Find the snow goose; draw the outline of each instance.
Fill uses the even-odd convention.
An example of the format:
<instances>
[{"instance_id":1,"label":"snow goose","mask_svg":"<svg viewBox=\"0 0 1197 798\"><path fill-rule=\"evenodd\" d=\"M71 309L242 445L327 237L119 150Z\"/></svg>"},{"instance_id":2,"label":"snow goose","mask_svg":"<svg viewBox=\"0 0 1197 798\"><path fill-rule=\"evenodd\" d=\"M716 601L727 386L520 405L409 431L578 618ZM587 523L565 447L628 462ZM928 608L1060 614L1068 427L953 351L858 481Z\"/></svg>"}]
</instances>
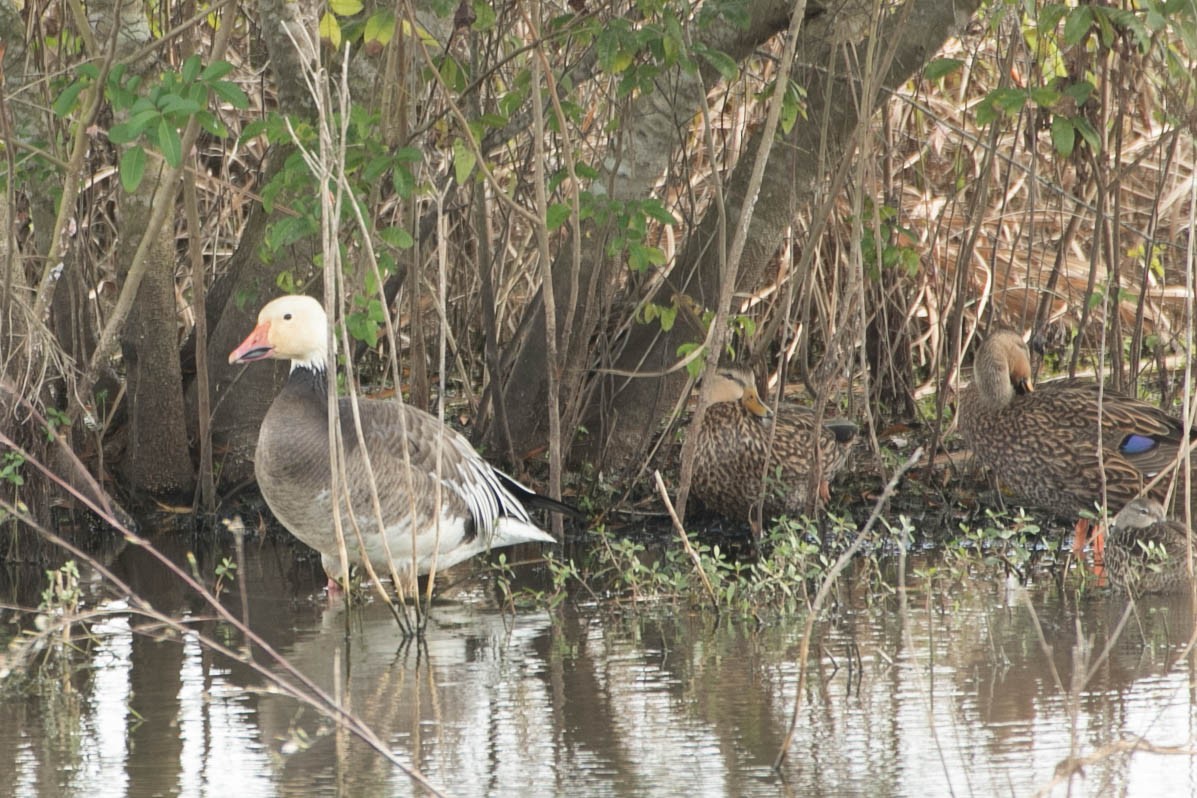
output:
<instances>
[{"instance_id":1,"label":"snow goose","mask_svg":"<svg viewBox=\"0 0 1197 798\"><path fill-rule=\"evenodd\" d=\"M578 516L573 508L537 494L490 466L464 437L424 411L395 400L359 401L364 447L359 444L349 398L341 398L339 410L348 498L368 558L380 576L389 573L392 559L399 574L426 574L449 567L490 549L529 542L555 543L554 537L533 525L523 504ZM327 317L319 301L307 296L283 296L262 307L255 330L228 356L231 365L272 358L291 360L290 376L263 419L255 455L255 472L261 492L272 513L296 537L319 552L330 580L339 580L343 572L334 525L327 394ZM360 561L363 547L342 501L341 522L350 563ZM384 533L379 533L366 469L374 469ZM409 460L404 458L405 439Z\"/></svg>"}]
</instances>

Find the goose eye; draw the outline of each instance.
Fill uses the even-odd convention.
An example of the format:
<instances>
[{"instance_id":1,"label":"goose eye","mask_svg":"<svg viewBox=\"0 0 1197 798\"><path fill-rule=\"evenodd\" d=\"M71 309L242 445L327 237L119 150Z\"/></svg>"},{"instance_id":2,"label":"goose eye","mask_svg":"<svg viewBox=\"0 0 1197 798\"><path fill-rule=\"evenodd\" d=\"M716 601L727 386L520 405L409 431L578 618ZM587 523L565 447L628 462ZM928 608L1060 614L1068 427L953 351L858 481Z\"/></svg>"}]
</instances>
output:
<instances>
[{"instance_id":1,"label":"goose eye","mask_svg":"<svg viewBox=\"0 0 1197 798\"><path fill-rule=\"evenodd\" d=\"M292 319L292 315L291 313L288 313L284 314L284 320L290 320Z\"/></svg>"}]
</instances>

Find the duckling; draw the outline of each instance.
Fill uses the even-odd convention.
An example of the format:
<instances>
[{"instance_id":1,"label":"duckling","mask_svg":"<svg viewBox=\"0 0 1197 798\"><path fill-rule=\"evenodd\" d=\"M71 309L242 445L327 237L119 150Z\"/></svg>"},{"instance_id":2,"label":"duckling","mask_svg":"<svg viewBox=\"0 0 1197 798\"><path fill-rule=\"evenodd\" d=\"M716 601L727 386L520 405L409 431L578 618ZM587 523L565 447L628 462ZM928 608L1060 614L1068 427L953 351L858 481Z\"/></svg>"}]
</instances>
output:
<instances>
[{"instance_id":1,"label":"duckling","mask_svg":"<svg viewBox=\"0 0 1197 798\"><path fill-rule=\"evenodd\" d=\"M976 354L973 381L959 396L958 427L977 459L994 473L1003 489L1010 493L1016 503L1047 509L1071 517L1093 510L1104 499L1112 506L1122 506L1134 499L1154 476L1174 466L1184 438L1183 423L1144 401L1107 390L1099 396L1099 385L1086 380L1064 379L1031 386L1029 349L1017 333L1000 330L985 340ZM1073 544L1078 553L1085 543L1088 523L1081 518ZM1167 486L1163 480L1150 492L1155 499L1163 499ZM1096 538L1095 549L1101 554L1101 537Z\"/></svg>"},{"instance_id":2,"label":"duckling","mask_svg":"<svg viewBox=\"0 0 1197 798\"><path fill-rule=\"evenodd\" d=\"M1133 594L1159 593L1187 588L1189 584L1187 561L1189 530L1184 524L1168 518L1163 505L1149 497L1140 497L1133 500L1121 509L1113 521L1108 538L1105 556L1106 571L1112 585Z\"/></svg>"},{"instance_id":3,"label":"duckling","mask_svg":"<svg viewBox=\"0 0 1197 798\"><path fill-rule=\"evenodd\" d=\"M763 497L765 519L785 514L794 515L807 511L810 474L821 466L818 489L821 500L829 499L829 482L846 462L857 425L845 419L827 419L816 432L814 411L804 407L784 405L775 416L759 397L751 373L738 367L719 368L710 387L711 402L698 433L692 491L707 509L730 518L749 520L752 506Z\"/></svg>"}]
</instances>

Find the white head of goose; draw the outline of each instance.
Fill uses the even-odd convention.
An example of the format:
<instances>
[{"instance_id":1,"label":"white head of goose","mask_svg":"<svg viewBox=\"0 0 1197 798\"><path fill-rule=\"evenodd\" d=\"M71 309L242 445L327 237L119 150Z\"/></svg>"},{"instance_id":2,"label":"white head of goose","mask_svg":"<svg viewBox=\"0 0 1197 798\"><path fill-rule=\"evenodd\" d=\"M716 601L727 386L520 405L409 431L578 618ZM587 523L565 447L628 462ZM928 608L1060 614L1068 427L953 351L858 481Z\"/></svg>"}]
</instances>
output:
<instances>
[{"instance_id":1,"label":"white head of goose","mask_svg":"<svg viewBox=\"0 0 1197 798\"><path fill-rule=\"evenodd\" d=\"M576 510L535 493L490 466L463 437L426 412L394 400L359 401L364 446L359 444L349 400L343 397L338 408L345 451L345 486L353 520L341 502L339 509L350 565L365 555L379 574L389 574L392 561L398 574L425 574L452 566L489 549L528 542L556 542L552 536L533 525L523 503L577 516ZM324 571L335 581L344 573L334 525L327 400L327 317L319 301L307 296L283 296L262 307L255 330L228 356L231 364L271 358L291 360L290 377L263 419L255 456L255 472L262 495L276 518L296 537L321 553ZM377 485L383 530L377 524L367 472L372 467ZM362 534L360 545L354 521Z\"/></svg>"}]
</instances>

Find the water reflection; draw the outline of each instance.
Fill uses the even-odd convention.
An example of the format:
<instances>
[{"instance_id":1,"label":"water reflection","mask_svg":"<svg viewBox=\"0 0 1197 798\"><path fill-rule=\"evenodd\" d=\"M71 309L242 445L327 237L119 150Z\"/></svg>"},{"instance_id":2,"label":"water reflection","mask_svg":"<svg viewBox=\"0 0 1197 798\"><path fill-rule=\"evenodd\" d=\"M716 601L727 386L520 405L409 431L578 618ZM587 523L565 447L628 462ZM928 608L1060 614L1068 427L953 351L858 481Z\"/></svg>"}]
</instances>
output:
<instances>
[{"instance_id":1,"label":"water reflection","mask_svg":"<svg viewBox=\"0 0 1197 798\"><path fill-rule=\"evenodd\" d=\"M385 607L330 605L315 592L321 579L285 546L269 542L246 553L250 622L295 665L365 721L390 748L450 795L884 795L995 794L1028 795L1195 794L1193 662L1187 646L1195 621L1188 599L1147 599L1124 621L1125 600L1097 594L1078 601L1052 585L1026 590L983 572L962 583L915 587L904 601L847 587L819 631L794 739L780 775L770 769L794 710L801 618L735 622L675 609L618 613L610 609L500 612L481 592L435 605L424 645L403 644ZM248 666L214 655L193 635L164 635L110 597L113 614L91 628L91 636L45 657L40 675L0 694L0 793L22 796L275 795L400 796L422 794L405 774L314 710L276 691ZM181 616L210 614L134 548L113 564L161 609ZM239 646L235 632L206 620L196 630ZM1184 753L1129 750L1137 740ZM200 553L204 574L222 552Z\"/></svg>"}]
</instances>

